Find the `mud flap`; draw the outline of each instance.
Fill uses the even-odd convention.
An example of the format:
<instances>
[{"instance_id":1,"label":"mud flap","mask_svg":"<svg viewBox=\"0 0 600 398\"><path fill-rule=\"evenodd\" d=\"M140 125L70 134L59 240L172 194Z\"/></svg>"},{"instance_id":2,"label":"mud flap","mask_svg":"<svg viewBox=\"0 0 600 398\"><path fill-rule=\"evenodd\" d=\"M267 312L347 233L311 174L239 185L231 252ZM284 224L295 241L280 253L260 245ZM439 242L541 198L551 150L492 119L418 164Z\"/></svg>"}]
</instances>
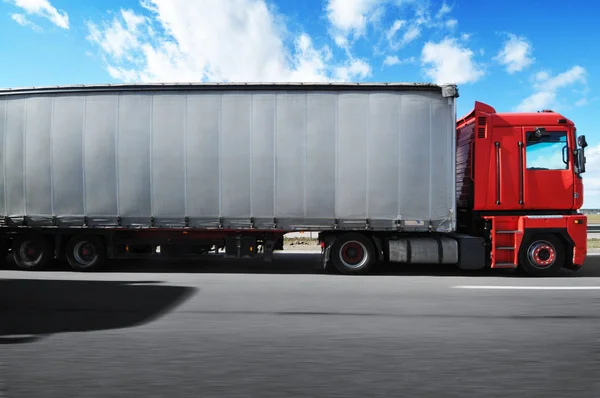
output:
<instances>
[{"instance_id":1,"label":"mud flap","mask_svg":"<svg viewBox=\"0 0 600 398\"><path fill-rule=\"evenodd\" d=\"M319 270L327 270L331 269L333 265L331 264L330 259L331 250L333 243L334 242L328 242L322 250L321 259Z\"/></svg>"},{"instance_id":2,"label":"mud flap","mask_svg":"<svg viewBox=\"0 0 600 398\"><path fill-rule=\"evenodd\" d=\"M277 241L271 240L267 240L264 244L264 250L262 254L261 252L261 261L267 263L272 263L273 259L273 253L277 246Z\"/></svg>"}]
</instances>

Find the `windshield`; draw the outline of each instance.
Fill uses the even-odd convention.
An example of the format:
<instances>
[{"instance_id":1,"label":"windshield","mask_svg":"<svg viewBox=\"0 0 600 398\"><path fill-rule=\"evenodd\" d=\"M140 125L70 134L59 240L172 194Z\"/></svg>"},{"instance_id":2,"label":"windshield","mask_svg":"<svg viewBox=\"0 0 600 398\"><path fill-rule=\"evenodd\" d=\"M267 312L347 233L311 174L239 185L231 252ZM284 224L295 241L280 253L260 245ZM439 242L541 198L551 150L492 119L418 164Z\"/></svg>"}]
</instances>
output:
<instances>
[{"instance_id":1,"label":"windshield","mask_svg":"<svg viewBox=\"0 0 600 398\"><path fill-rule=\"evenodd\" d=\"M564 170L568 169L568 157L567 132L552 132L544 133L541 137L537 137L533 132L528 132L526 146L526 159L527 169L532 170Z\"/></svg>"}]
</instances>

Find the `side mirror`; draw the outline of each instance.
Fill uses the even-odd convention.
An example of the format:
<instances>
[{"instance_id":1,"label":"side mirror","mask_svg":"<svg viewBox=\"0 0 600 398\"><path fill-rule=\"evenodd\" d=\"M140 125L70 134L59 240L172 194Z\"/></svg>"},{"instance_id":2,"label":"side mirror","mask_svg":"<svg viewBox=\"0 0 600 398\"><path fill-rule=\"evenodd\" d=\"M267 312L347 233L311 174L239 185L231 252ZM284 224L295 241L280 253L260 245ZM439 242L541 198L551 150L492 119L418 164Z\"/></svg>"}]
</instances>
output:
<instances>
[{"instance_id":1,"label":"side mirror","mask_svg":"<svg viewBox=\"0 0 600 398\"><path fill-rule=\"evenodd\" d=\"M578 137L578 145L582 148L586 148L588 145L586 141L585 135L582 135Z\"/></svg>"}]
</instances>

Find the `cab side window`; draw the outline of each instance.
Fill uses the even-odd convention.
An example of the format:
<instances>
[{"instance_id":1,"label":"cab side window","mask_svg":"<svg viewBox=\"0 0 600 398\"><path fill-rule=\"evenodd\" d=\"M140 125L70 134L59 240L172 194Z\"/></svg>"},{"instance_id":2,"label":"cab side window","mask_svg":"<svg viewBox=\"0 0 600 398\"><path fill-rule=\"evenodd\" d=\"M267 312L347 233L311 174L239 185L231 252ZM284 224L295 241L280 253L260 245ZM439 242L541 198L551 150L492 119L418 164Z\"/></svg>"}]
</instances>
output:
<instances>
[{"instance_id":1,"label":"cab side window","mask_svg":"<svg viewBox=\"0 0 600 398\"><path fill-rule=\"evenodd\" d=\"M567 142L567 136L566 132L548 132L538 136L532 132L527 132L526 139L526 166L528 170L565 170L569 168L568 161L569 152Z\"/></svg>"}]
</instances>

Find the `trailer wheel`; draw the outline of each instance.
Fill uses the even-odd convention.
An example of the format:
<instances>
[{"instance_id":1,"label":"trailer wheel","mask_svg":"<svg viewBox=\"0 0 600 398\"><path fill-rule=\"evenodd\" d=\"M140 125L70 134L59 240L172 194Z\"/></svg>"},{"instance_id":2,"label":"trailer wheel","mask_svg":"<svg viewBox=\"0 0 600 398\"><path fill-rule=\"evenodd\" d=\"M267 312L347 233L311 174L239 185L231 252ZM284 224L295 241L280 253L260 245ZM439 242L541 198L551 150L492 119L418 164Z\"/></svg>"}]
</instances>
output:
<instances>
[{"instance_id":1,"label":"trailer wheel","mask_svg":"<svg viewBox=\"0 0 600 398\"><path fill-rule=\"evenodd\" d=\"M559 273L565 262L565 252L563 243L555 235L549 234L539 234L534 236L526 242L523 242L519 255L520 259L519 264L520 268L527 274L531 276L554 276Z\"/></svg>"},{"instance_id":2,"label":"trailer wheel","mask_svg":"<svg viewBox=\"0 0 600 398\"><path fill-rule=\"evenodd\" d=\"M105 246L101 238L94 236L78 236L70 240L66 248L66 258L68 263L73 270L83 272L88 272L98 270L104 264L106 256L106 251Z\"/></svg>"},{"instance_id":3,"label":"trailer wheel","mask_svg":"<svg viewBox=\"0 0 600 398\"><path fill-rule=\"evenodd\" d=\"M53 246L47 237L39 235L23 235L15 238L12 246L13 258L15 263L19 269L30 271L38 271L44 269L50 263L53 258Z\"/></svg>"},{"instance_id":4,"label":"trailer wheel","mask_svg":"<svg viewBox=\"0 0 600 398\"><path fill-rule=\"evenodd\" d=\"M7 259L9 251L8 244L6 239L2 238L0 241L0 269L5 269L7 264Z\"/></svg>"},{"instance_id":5,"label":"trailer wheel","mask_svg":"<svg viewBox=\"0 0 600 398\"><path fill-rule=\"evenodd\" d=\"M373 243L366 237L360 234L349 234L338 237L332 246L331 255L331 259L333 264L338 271L344 274L364 274L368 273L375 261L375 249Z\"/></svg>"}]
</instances>

